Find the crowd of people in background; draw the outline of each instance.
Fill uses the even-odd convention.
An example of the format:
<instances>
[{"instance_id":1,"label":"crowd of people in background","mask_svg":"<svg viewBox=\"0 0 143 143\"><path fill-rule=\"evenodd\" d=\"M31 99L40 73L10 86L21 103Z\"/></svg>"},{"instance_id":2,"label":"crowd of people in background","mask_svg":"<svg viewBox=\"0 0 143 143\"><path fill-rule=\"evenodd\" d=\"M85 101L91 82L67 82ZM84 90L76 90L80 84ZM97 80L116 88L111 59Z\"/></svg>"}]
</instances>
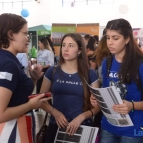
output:
<instances>
[{"instance_id":1,"label":"crowd of people in background","mask_svg":"<svg viewBox=\"0 0 143 143\"><path fill-rule=\"evenodd\" d=\"M33 113L33 109L38 109L40 108L51 115L45 138L44 143L53 143L58 128L65 128L67 134L71 136L75 134L80 125L92 126L100 128L98 135L99 139L96 143L143 143L143 136L134 136L134 130L140 131L140 127L143 127L143 108L142 93L135 81L138 76L143 84L143 55L134 39L130 23L124 19L116 19L108 22L100 40L99 39L98 35L84 35L83 37L77 33L68 33L63 36L60 46L60 51L59 60L57 63L55 56L55 52L50 35L49 35L38 40L38 49L33 46L30 50L30 61L28 58L28 45L30 41L30 37L28 33L27 21L23 18L15 14L9 14L5 13L0 15L0 97L0 142L5 143L30 143L36 143L35 136L35 122ZM120 85L124 84L126 91L122 97L123 104L115 105L112 107L114 111L120 114L129 114L130 117L134 125L127 127L117 127L109 123L105 115L101 112L99 102L90 91L86 81L93 87L100 88L109 87L113 81ZM40 95L33 98L30 98L33 92L35 85L36 87L36 93ZM43 93L52 91L52 98L47 96L45 99ZM115 77L111 76L111 73L117 73ZM47 101L52 99L52 103L49 104ZM141 60L141 65L136 64Z\"/></svg>"}]
</instances>

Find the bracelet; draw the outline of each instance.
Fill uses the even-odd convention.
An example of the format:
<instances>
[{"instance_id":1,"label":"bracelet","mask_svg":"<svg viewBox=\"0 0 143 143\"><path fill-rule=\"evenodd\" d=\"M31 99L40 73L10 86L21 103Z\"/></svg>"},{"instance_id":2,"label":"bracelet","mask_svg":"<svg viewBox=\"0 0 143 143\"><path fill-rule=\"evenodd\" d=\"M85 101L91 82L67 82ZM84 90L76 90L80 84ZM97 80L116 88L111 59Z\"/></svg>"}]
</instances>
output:
<instances>
[{"instance_id":1,"label":"bracelet","mask_svg":"<svg viewBox=\"0 0 143 143\"><path fill-rule=\"evenodd\" d=\"M134 109L134 101L133 100L131 101L133 106L132 111L133 113Z\"/></svg>"},{"instance_id":2,"label":"bracelet","mask_svg":"<svg viewBox=\"0 0 143 143\"><path fill-rule=\"evenodd\" d=\"M51 114L55 108L53 108L48 112Z\"/></svg>"},{"instance_id":3,"label":"bracelet","mask_svg":"<svg viewBox=\"0 0 143 143\"><path fill-rule=\"evenodd\" d=\"M91 109L89 110L91 113L93 118L94 115L92 110Z\"/></svg>"}]
</instances>

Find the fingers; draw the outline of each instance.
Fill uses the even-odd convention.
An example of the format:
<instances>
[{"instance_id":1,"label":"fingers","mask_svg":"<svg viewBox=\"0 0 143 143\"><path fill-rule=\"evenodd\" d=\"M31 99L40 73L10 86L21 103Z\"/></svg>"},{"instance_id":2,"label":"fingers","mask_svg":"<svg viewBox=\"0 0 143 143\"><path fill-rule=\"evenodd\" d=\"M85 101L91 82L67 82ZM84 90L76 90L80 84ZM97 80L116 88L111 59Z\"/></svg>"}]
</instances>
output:
<instances>
[{"instance_id":1,"label":"fingers","mask_svg":"<svg viewBox=\"0 0 143 143\"><path fill-rule=\"evenodd\" d=\"M128 107L126 104L122 104L118 105L114 105L113 108L114 111L119 113L122 114L127 114L129 112Z\"/></svg>"},{"instance_id":2,"label":"fingers","mask_svg":"<svg viewBox=\"0 0 143 143\"><path fill-rule=\"evenodd\" d=\"M41 102L44 102L49 100L53 98L51 97L45 97L41 99Z\"/></svg>"},{"instance_id":3,"label":"fingers","mask_svg":"<svg viewBox=\"0 0 143 143\"><path fill-rule=\"evenodd\" d=\"M56 120L57 124L59 128L63 128L67 127L68 123L68 121L64 118Z\"/></svg>"},{"instance_id":4,"label":"fingers","mask_svg":"<svg viewBox=\"0 0 143 143\"><path fill-rule=\"evenodd\" d=\"M96 106L98 103L94 95L91 95L90 100L90 101L92 105L92 106Z\"/></svg>"},{"instance_id":5,"label":"fingers","mask_svg":"<svg viewBox=\"0 0 143 143\"><path fill-rule=\"evenodd\" d=\"M32 62L28 61L28 67L31 72L32 70L31 63Z\"/></svg>"},{"instance_id":6,"label":"fingers","mask_svg":"<svg viewBox=\"0 0 143 143\"><path fill-rule=\"evenodd\" d=\"M77 131L78 127L76 124L70 124L67 126L66 133L70 135L75 135L73 134Z\"/></svg>"},{"instance_id":7,"label":"fingers","mask_svg":"<svg viewBox=\"0 0 143 143\"><path fill-rule=\"evenodd\" d=\"M37 94L37 96L35 98L39 99L44 97L46 95L43 93L41 94Z\"/></svg>"},{"instance_id":8,"label":"fingers","mask_svg":"<svg viewBox=\"0 0 143 143\"><path fill-rule=\"evenodd\" d=\"M92 100L96 100L95 96L94 96L92 93L90 97Z\"/></svg>"}]
</instances>

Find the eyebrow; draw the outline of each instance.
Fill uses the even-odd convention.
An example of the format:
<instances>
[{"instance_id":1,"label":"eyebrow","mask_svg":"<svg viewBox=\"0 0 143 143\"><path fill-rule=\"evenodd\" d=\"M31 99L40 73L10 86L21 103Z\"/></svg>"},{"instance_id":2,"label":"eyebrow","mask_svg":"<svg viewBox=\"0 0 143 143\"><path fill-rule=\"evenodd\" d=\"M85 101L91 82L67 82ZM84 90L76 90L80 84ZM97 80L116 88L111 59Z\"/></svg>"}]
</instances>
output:
<instances>
[{"instance_id":1,"label":"eyebrow","mask_svg":"<svg viewBox=\"0 0 143 143\"><path fill-rule=\"evenodd\" d=\"M121 37L118 35L112 35L114 36L110 36L113 37ZM105 35L108 36L110 35Z\"/></svg>"},{"instance_id":2,"label":"eyebrow","mask_svg":"<svg viewBox=\"0 0 143 143\"><path fill-rule=\"evenodd\" d=\"M76 45L73 43L67 43L70 44ZM64 43L62 44L67 44L65 43Z\"/></svg>"}]
</instances>

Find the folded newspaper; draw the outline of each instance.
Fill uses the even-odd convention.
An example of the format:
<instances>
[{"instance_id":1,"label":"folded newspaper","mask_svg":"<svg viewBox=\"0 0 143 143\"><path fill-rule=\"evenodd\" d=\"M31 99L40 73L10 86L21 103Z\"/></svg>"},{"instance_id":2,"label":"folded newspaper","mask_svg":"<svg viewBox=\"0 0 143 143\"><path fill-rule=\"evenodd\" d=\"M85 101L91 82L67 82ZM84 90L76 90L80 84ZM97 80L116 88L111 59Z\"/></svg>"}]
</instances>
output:
<instances>
[{"instance_id":1,"label":"folded newspaper","mask_svg":"<svg viewBox=\"0 0 143 143\"><path fill-rule=\"evenodd\" d=\"M66 129L60 128L58 128L54 143L95 143L96 137L97 137L98 129L97 127L92 127L81 125L78 129L74 135L70 136L66 133Z\"/></svg>"},{"instance_id":2,"label":"folded newspaper","mask_svg":"<svg viewBox=\"0 0 143 143\"><path fill-rule=\"evenodd\" d=\"M133 124L129 115L128 114L124 115L126 114L120 114L114 111L112 107L114 106L112 105L123 104L123 102L118 91L117 90L115 86L111 86L106 88L94 88L92 87L86 82L94 96L95 96L98 103L104 115L107 119L109 123L115 126L125 127L129 126L133 126Z\"/></svg>"}]
</instances>

